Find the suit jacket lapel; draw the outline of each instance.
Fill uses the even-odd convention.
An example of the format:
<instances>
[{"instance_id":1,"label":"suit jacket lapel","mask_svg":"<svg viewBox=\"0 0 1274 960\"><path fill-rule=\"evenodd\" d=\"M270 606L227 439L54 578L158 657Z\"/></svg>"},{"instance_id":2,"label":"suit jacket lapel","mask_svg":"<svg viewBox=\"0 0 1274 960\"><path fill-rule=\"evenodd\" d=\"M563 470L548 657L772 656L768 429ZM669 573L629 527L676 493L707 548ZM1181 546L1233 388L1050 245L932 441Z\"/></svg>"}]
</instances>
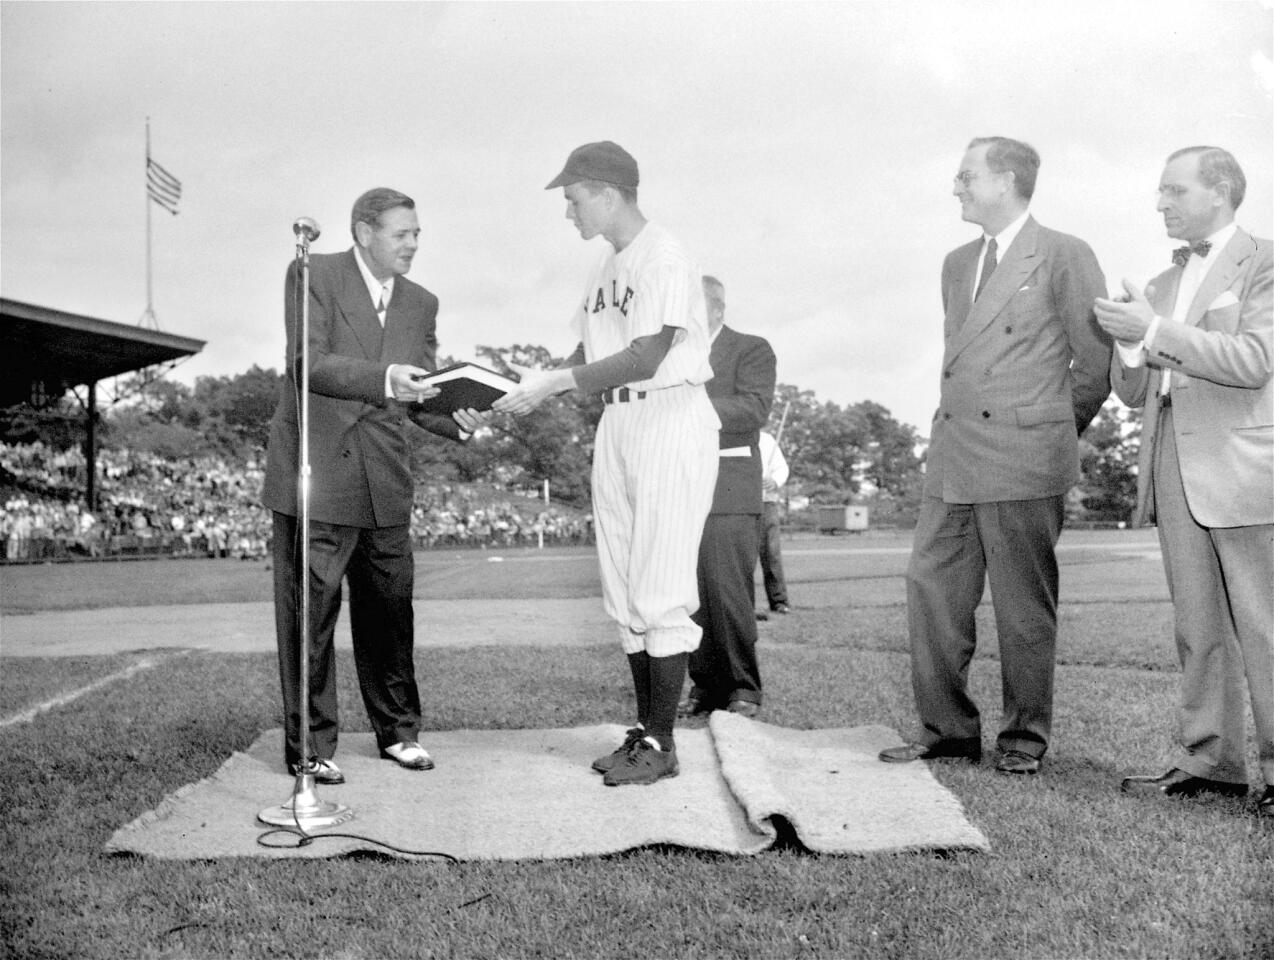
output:
<instances>
[{"instance_id":1,"label":"suit jacket lapel","mask_svg":"<svg viewBox=\"0 0 1274 960\"><path fill-rule=\"evenodd\" d=\"M342 285L338 295L338 303L341 311L369 359L380 359L383 336L383 331L358 265L355 259L356 254L351 249L347 255L342 274ZM396 294L398 284L394 284Z\"/></svg>"},{"instance_id":2,"label":"suit jacket lapel","mask_svg":"<svg viewBox=\"0 0 1274 960\"><path fill-rule=\"evenodd\" d=\"M993 321L1038 265L1038 227L1032 216L1028 218L984 287L981 296L971 304L967 316L961 325L948 349L949 356L953 358Z\"/></svg>"},{"instance_id":3,"label":"suit jacket lapel","mask_svg":"<svg viewBox=\"0 0 1274 960\"><path fill-rule=\"evenodd\" d=\"M947 297L944 336L948 342L952 342L954 337L960 331L969 312L981 241L966 245L963 249L953 273L951 289L947 293Z\"/></svg>"},{"instance_id":4,"label":"suit jacket lapel","mask_svg":"<svg viewBox=\"0 0 1274 960\"><path fill-rule=\"evenodd\" d=\"M1243 262L1250 256L1255 246L1250 236L1239 228L1223 249L1218 252L1218 261L1208 272L1188 308L1184 322L1191 327L1197 325L1212 302L1224 291L1231 287L1236 277L1241 271Z\"/></svg>"}]
</instances>

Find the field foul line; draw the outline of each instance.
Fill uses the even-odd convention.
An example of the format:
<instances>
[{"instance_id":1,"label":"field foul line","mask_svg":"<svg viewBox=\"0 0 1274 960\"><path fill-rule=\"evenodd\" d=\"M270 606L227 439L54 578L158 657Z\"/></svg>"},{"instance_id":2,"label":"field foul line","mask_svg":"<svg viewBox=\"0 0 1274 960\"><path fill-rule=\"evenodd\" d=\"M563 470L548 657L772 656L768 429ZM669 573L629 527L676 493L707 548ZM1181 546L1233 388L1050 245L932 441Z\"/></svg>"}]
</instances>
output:
<instances>
[{"instance_id":1,"label":"field foul line","mask_svg":"<svg viewBox=\"0 0 1274 960\"><path fill-rule=\"evenodd\" d=\"M107 685L126 679L139 672L150 669L172 656L184 655L190 651L182 650L166 657L152 658L145 658L124 669L78 689L43 702L22 712L0 719L0 729L31 721L40 714L72 702Z\"/></svg>"}]
</instances>

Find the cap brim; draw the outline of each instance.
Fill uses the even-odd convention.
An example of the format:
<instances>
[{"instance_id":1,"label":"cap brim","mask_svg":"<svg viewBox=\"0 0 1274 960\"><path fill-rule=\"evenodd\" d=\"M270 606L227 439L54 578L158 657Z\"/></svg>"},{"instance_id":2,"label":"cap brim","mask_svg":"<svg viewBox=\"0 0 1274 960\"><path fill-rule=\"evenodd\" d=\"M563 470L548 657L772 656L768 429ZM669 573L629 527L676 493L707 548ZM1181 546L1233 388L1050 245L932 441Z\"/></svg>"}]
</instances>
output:
<instances>
[{"instance_id":1,"label":"cap brim","mask_svg":"<svg viewBox=\"0 0 1274 960\"><path fill-rule=\"evenodd\" d=\"M582 178L564 169L557 177L546 186L545 190L566 186L579 181Z\"/></svg>"}]
</instances>

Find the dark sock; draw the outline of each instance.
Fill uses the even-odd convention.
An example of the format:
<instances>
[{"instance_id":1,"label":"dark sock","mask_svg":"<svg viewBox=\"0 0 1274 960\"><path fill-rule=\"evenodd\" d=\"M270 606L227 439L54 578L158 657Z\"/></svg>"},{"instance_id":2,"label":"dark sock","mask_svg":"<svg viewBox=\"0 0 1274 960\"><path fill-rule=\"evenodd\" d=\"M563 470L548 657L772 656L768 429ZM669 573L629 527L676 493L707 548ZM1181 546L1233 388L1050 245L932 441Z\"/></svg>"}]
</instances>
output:
<instances>
[{"instance_id":1,"label":"dark sock","mask_svg":"<svg viewBox=\"0 0 1274 960\"><path fill-rule=\"evenodd\" d=\"M650 694L649 718L646 727L648 735L654 738L665 751L675 749L673 733L676 712L687 670L688 654L681 653L670 657L649 657Z\"/></svg>"},{"instance_id":2,"label":"dark sock","mask_svg":"<svg viewBox=\"0 0 1274 960\"><path fill-rule=\"evenodd\" d=\"M650 711L651 695L650 656L644 651L639 651L628 655L628 660L632 674L636 699L638 722L640 726L648 728Z\"/></svg>"}]
</instances>

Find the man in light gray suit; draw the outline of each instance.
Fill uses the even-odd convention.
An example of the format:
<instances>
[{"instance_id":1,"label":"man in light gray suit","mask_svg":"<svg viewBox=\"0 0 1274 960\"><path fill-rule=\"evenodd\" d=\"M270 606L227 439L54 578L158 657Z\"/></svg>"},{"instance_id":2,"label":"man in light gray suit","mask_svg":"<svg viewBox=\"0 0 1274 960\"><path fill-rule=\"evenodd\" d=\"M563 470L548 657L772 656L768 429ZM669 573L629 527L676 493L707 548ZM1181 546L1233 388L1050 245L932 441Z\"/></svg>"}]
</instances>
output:
<instances>
[{"instance_id":1,"label":"man in light gray suit","mask_svg":"<svg viewBox=\"0 0 1274 960\"><path fill-rule=\"evenodd\" d=\"M1180 754L1173 768L1162 774L1127 777L1123 790L1161 797L1246 794L1244 676L1251 700L1260 765L1266 788L1257 803L1258 816L1274 817L1274 529L1274 259L1270 240L1256 240L1233 223L1247 184L1235 157L1217 147L1199 146L1173 152L1160 179L1158 207L1169 236L1187 242L1173 254L1174 265L1141 290L1125 279L1126 300L1098 299L1097 318L1119 345L1112 369L1113 389L1126 404L1145 407L1139 460L1137 522L1156 522L1174 610L1176 643L1183 672L1179 729Z\"/></svg>"},{"instance_id":2,"label":"man in light gray suit","mask_svg":"<svg viewBox=\"0 0 1274 960\"><path fill-rule=\"evenodd\" d=\"M964 220L982 226L984 236L949 253L941 272L945 320L940 405L932 425L922 504L907 576L913 692L923 730L911 743L881 751L886 762L955 758L981 761L981 716L967 689L967 671L976 646L975 612L989 578L1000 647L1003 705L996 769L1002 773L1037 774L1051 733L1058 571L1054 550L1063 522L1065 493L1079 478L1078 436L1096 415L1109 392L1110 341L1093 317L1093 299L1106 292L1104 277L1090 248L1081 240L1040 226L1028 213L1039 164L1038 153L1027 144L1002 137L973 139L954 182Z\"/></svg>"}]
</instances>

